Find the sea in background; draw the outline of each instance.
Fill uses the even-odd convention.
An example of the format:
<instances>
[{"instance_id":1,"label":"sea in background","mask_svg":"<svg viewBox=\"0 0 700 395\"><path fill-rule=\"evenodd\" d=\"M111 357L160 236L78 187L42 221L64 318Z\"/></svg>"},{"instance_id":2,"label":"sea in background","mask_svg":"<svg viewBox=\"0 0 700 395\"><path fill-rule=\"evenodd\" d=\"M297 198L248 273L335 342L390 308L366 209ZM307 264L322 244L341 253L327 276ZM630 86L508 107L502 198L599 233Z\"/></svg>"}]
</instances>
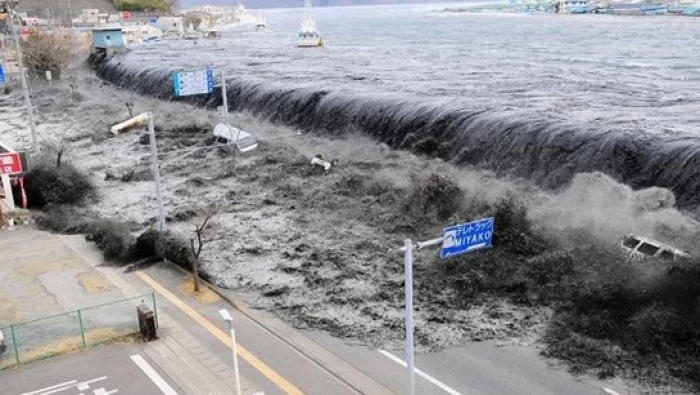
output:
<instances>
[{"instance_id":1,"label":"sea in background","mask_svg":"<svg viewBox=\"0 0 700 395\"><path fill-rule=\"evenodd\" d=\"M104 78L133 89L163 97L170 96L169 75L173 70L209 67L226 72L231 81L229 94L233 109L248 110L294 127L332 131L347 127L358 129L395 147L409 149L462 164L484 165L532 179L548 187L560 186L582 171L603 171L636 188L655 186L671 188L683 206L697 206L696 190L700 185L700 65L697 44L700 40L700 18L535 14L474 14L435 12L445 6L431 5L314 8L317 26L325 38L326 47L298 49L294 39L303 9L265 10L270 26L267 32L256 32L249 26L224 31L222 40L169 40L137 48L112 60L98 72Z\"/></svg>"}]
</instances>

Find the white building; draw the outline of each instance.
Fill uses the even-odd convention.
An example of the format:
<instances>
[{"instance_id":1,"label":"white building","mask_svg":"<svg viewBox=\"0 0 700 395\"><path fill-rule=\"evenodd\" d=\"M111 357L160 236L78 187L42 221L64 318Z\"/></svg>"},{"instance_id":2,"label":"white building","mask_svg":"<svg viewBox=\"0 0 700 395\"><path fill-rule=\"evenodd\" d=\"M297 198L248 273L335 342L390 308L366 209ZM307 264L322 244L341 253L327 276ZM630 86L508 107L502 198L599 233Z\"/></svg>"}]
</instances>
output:
<instances>
[{"instance_id":1,"label":"white building","mask_svg":"<svg viewBox=\"0 0 700 395\"><path fill-rule=\"evenodd\" d=\"M185 35L185 30L184 19L181 17L160 17L155 25L158 28L162 30L164 34L170 34Z\"/></svg>"},{"instance_id":2,"label":"white building","mask_svg":"<svg viewBox=\"0 0 700 395\"><path fill-rule=\"evenodd\" d=\"M82 23L89 24L93 24L95 25L99 23L99 19L98 18L99 14L99 10L97 9L83 9L80 18Z\"/></svg>"},{"instance_id":3,"label":"white building","mask_svg":"<svg viewBox=\"0 0 700 395\"><path fill-rule=\"evenodd\" d=\"M196 11L201 12L207 13L213 16L217 17L221 17L228 12L226 9L220 7L206 6L202 6L204 7L197 8Z\"/></svg>"}]
</instances>

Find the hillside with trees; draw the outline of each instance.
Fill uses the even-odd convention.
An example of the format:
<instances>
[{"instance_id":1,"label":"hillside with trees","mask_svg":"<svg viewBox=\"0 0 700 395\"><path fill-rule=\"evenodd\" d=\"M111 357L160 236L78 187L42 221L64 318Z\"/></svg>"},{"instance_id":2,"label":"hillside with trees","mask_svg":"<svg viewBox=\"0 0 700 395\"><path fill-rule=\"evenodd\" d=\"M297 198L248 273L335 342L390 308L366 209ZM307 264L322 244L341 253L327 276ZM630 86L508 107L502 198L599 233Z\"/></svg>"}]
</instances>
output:
<instances>
[{"instance_id":1,"label":"hillside with trees","mask_svg":"<svg viewBox=\"0 0 700 395\"><path fill-rule=\"evenodd\" d=\"M111 0L115 7L123 11L156 11L167 12L171 11L174 3L172 0Z\"/></svg>"}]
</instances>

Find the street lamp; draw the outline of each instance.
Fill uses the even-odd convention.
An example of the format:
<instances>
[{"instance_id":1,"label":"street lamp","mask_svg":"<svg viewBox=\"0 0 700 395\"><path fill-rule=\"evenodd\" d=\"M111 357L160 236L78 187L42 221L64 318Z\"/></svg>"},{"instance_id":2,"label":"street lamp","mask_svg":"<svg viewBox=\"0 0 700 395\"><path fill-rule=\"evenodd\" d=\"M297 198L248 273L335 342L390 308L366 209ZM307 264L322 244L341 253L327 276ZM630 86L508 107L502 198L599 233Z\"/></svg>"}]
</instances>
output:
<instances>
[{"instance_id":1,"label":"street lamp","mask_svg":"<svg viewBox=\"0 0 700 395\"><path fill-rule=\"evenodd\" d=\"M15 32L14 19L16 15L15 9L19 1L20 0L8 0L4 1L0 0L0 5L9 16L9 22L12 36L14 40L15 46L18 70L20 74L20 79L24 95L25 103L27 111L27 115L31 132L32 145L32 149L35 153L39 152L40 148L38 144L38 139L32 104L29 92L28 84L25 72L21 50L20 39Z\"/></svg>"},{"instance_id":2,"label":"street lamp","mask_svg":"<svg viewBox=\"0 0 700 395\"><path fill-rule=\"evenodd\" d=\"M241 388L239 370L238 365L238 361L236 349L236 345L234 325L233 318L229 312L225 309L221 309L219 312L223 320L229 323L231 340L232 354L233 358L234 372L236 384L236 394L241 395Z\"/></svg>"}]
</instances>

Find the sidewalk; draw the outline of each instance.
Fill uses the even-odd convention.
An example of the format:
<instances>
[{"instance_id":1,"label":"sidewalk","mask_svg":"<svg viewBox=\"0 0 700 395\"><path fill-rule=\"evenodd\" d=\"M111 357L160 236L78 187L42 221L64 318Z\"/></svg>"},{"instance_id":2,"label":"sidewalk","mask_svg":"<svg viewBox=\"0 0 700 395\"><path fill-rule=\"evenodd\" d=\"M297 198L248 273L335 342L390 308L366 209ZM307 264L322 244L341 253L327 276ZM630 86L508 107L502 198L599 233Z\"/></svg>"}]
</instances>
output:
<instances>
[{"instance_id":1,"label":"sidewalk","mask_svg":"<svg viewBox=\"0 0 700 395\"><path fill-rule=\"evenodd\" d=\"M205 348L201 342L182 329L180 324L160 308L158 312L159 340L147 343L145 353L174 381L189 394L196 395L205 395L231 394L235 386L233 370ZM103 259L101 253L85 241L82 236L56 236L74 251L87 263L103 275L111 283L127 295L135 295L144 292L144 287L129 283L120 273L125 268L114 268L106 266L101 266ZM241 391L243 395L264 395L260 390L254 387L246 378L241 377Z\"/></svg>"},{"instance_id":2,"label":"sidewalk","mask_svg":"<svg viewBox=\"0 0 700 395\"><path fill-rule=\"evenodd\" d=\"M144 284L130 281L122 274L124 268L102 266L103 259L101 253L84 240L83 236L59 236L36 230L30 227L17 227L10 229L0 229L0 248L3 264L0 268L0 279L5 285L0 293L0 325L21 322L146 293L152 291ZM184 325L171 317L162 309L158 309L159 339L152 342L135 344L168 376L187 394L198 395L234 394L235 382L232 369L218 357L209 352L200 341L183 329ZM247 380L241 377L242 395L263 394ZM117 344L106 347L121 347Z\"/></svg>"}]
</instances>

